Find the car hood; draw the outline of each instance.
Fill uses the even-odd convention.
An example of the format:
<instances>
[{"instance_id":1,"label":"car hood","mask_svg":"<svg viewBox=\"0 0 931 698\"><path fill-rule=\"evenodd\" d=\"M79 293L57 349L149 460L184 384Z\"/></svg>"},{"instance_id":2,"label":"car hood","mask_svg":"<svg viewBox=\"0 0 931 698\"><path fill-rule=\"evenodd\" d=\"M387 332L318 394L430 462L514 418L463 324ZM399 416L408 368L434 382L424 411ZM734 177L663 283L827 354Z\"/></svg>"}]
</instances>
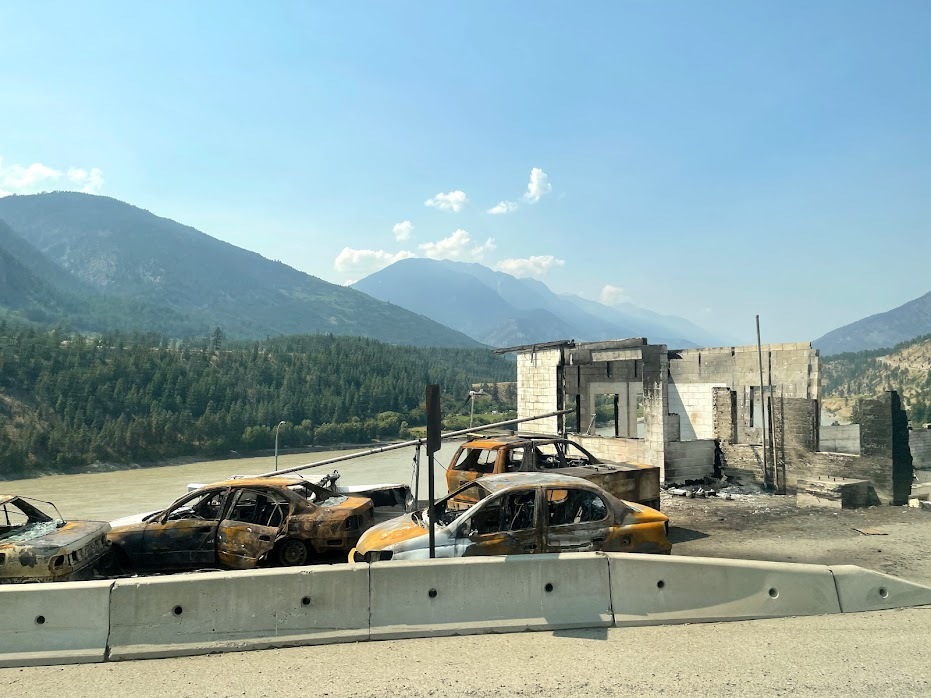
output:
<instances>
[{"instance_id":1,"label":"car hood","mask_svg":"<svg viewBox=\"0 0 931 698\"><path fill-rule=\"evenodd\" d=\"M399 544L409 542L421 537L426 541L429 531L414 521L412 514L406 514L377 525L367 530L360 538L356 546L357 551L362 554L370 551L389 549ZM438 527L437 532L443 529Z\"/></svg>"},{"instance_id":2,"label":"car hood","mask_svg":"<svg viewBox=\"0 0 931 698\"><path fill-rule=\"evenodd\" d=\"M23 546L59 548L69 546L97 535L105 535L109 530L109 525L105 522L87 521L64 522L60 521L50 521L25 525L0 539L0 551L8 544L19 546Z\"/></svg>"}]
</instances>

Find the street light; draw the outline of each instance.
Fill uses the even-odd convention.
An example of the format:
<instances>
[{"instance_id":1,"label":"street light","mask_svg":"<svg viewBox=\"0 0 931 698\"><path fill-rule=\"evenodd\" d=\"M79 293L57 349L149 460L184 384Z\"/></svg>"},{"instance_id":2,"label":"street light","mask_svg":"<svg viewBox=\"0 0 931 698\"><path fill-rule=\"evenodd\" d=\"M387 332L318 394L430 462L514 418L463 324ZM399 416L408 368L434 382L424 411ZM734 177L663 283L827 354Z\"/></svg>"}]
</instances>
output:
<instances>
[{"instance_id":1,"label":"street light","mask_svg":"<svg viewBox=\"0 0 931 698\"><path fill-rule=\"evenodd\" d=\"M474 406L475 397L487 395L481 387L478 391L472 390L469 391L469 398L471 402L470 411L470 421L469 428L471 429L473 424Z\"/></svg>"},{"instance_id":2,"label":"street light","mask_svg":"<svg viewBox=\"0 0 931 698\"><path fill-rule=\"evenodd\" d=\"M278 467L278 444L279 430L281 425L285 424L285 420L281 420L276 426L275 431L275 465L274 469L277 473Z\"/></svg>"}]
</instances>

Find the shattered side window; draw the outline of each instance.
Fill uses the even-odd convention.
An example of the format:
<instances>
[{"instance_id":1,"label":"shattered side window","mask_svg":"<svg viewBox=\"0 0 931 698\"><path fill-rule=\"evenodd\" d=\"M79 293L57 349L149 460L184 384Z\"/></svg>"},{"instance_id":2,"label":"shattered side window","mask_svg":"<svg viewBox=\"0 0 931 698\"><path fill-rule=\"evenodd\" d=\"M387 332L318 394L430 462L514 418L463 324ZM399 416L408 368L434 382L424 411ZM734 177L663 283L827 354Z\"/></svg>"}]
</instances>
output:
<instances>
[{"instance_id":1,"label":"shattered side window","mask_svg":"<svg viewBox=\"0 0 931 698\"><path fill-rule=\"evenodd\" d=\"M231 520L276 528L280 526L287 514L289 504L287 500L277 493L267 490L240 490L236 495L226 519Z\"/></svg>"},{"instance_id":2,"label":"shattered side window","mask_svg":"<svg viewBox=\"0 0 931 698\"><path fill-rule=\"evenodd\" d=\"M601 521L608 516L608 508L603 499L595 493L588 490L568 489L549 489L546 493L546 510L547 520L550 526L556 526L589 522Z\"/></svg>"},{"instance_id":3,"label":"shattered side window","mask_svg":"<svg viewBox=\"0 0 931 698\"><path fill-rule=\"evenodd\" d=\"M545 443L538 446L535 450L536 470L543 470L554 469L562 467L562 462L559 451L556 444L552 443Z\"/></svg>"},{"instance_id":4,"label":"shattered side window","mask_svg":"<svg viewBox=\"0 0 931 698\"><path fill-rule=\"evenodd\" d=\"M226 490L213 490L183 501L170 512L168 516L169 521L192 519L209 520L214 521L219 519L222 509Z\"/></svg>"},{"instance_id":5,"label":"shattered side window","mask_svg":"<svg viewBox=\"0 0 931 698\"><path fill-rule=\"evenodd\" d=\"M468 449L463 449L459 459L452 469L459 471L477 472L484 474L490 474L494 472L497 455L497 449L491 449L472 448Z\"/></svg>"}]
</instances>

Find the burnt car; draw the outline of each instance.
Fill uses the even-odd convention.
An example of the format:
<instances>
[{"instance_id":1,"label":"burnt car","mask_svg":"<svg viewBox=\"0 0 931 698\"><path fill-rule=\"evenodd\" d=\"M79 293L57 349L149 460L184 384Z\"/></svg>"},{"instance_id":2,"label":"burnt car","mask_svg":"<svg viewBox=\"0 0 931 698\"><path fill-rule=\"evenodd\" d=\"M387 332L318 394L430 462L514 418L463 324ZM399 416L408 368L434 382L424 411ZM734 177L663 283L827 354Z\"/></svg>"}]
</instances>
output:
<instances>
[{"instance_id":1,"label":"burnt car","mask_svg":"<svg viewBox=\"0 0 931 698\"><path fill-rule=\"evenodd\" d=\"M436 502L435 552L437 557L450 557L596 551L670 554L672 548L668 538L668 516L651 508L622 500L581 478L541 473L515 473L487 476L469 483ZM350 562L371 562L402 559L423 559L429 557L428 514L427 510L408 514L375 526L363 534L349 558ZM475 503L465 511L450 509L449 504L465 493Z\"/></svg>"},{"instance_id":2,"label":"burnt car","mask_svg":"<svg viewBox=\"0 0 931 698\"><path fill-rule=\"evenodd\" d=\"M658 510L660 506L660 468L651 465L608 462L598 459L583 447L569 439L554 436L517 434L496 436L474 436L463 443L453 456L446 474L448 490L452 491L472 480L486 475L516 472L544 472L586 479L620 499L636 502ZM452 508L471 505L470 492L465 490L459 499L452 503Z\"/></svg>"},{"instance_id":3,"label":"burnt car","mask_svg":"<svg viewBox=\"0 0 931 698\"><path fill-rule=\"evenodd\" d=\"M94 521L65 521L54 504L22 496L0 495L0 583L51 582L91 579L98 563L108 550L107 534L110 529L109 523Z\"/></svg>"},{"instance_id":4,"label":"burnt car","mask_svg":"<svg viewBox=\"0 0 931 698\"><path fill-rule=\"evenodd\" d=\"M372 501L367 498L340 495L304 480L280 477L273 478L236 479L205 486L187 494L162 511L114 522L109 538L112 548L107 572L131 571L178 571L209 568L246 569L271 565L292 566L308 564L315 555L332 551L348 551L374 522Z\"/></svg>"}]
</instances>

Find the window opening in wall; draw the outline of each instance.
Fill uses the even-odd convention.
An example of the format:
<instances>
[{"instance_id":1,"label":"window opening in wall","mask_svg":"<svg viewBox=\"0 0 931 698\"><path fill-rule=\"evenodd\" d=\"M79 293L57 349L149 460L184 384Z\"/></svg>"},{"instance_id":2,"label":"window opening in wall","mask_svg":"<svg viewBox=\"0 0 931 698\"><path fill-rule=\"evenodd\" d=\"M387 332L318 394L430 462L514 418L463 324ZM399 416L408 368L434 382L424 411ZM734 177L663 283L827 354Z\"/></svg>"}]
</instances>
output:
<instances>
[{"instance_id":1,"label":"window opening in wall","mask_svg":"<svg viewBox=\"0 0 931 698\"><path fill-rule=\"evenodd\" d=\"M600 436L616 437L619 435L618 422L618 405L619 399L617 394L597 394L595 397L595 419L593 433Z\"/></svg>"},{"instance_id":2,"label":"window opening in wall","mask_svg":"<svg viewBox=\"0 0 931 698\"><path fill-rule=\"evenodd\" d=\"M769 423L769 401L764 399L772 394L768 385L762 388L753 385L750 389L749 422L750 427L756 429L761 429L762 439L768 436L770 428Z\"/></svg>"}]
</instances>

